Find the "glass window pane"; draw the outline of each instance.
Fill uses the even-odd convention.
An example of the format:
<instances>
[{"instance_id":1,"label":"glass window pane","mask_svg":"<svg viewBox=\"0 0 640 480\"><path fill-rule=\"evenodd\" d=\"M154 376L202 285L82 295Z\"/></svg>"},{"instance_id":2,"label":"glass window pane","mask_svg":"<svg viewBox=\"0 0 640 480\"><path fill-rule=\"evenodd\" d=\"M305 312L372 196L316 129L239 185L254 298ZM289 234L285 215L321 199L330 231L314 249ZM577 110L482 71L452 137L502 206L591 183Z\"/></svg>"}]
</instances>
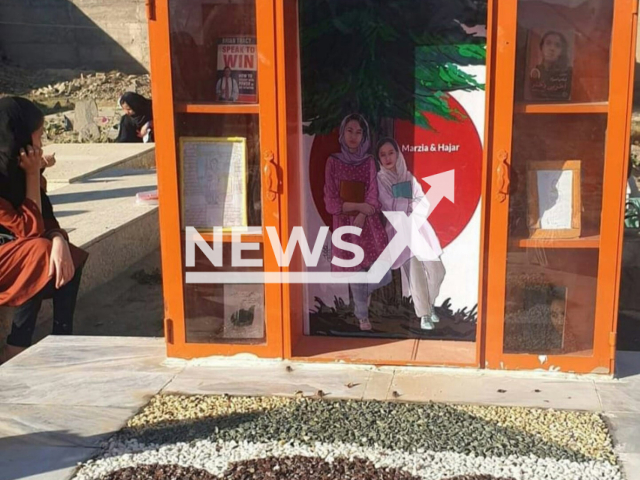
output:
<instances>
[{"instance_id":1,"label":"glass window pane","mask_svg":"<svg viewBox=\"0 0 640 480\"><path fill-rule=\"evenodd\" d=\"M188 343L210 343L261 344L266 341L265 326L265 287L261 284L185 284L185 307L186 339ZM261 268L229 268L231 255L231 243L224 243L223 264L228 267L215 268L200 250L196 248L196 268L188 268L188 272L204 272L218 274L228 271L261 271ZM242 252L242 259L263 259L262 244L259 250Z\"/></svg>"},{"instance_id":2,"label":"glass window pane","mask_svg":"<svg viewBox=\"0 0 640 480\"><path fill-rule=\"evenodd\" d=\"M183 232L188 227L195 227L211 245L213 227L224 227L223 267L215 267L199 248L195 248L195 268L185 268L185 272L207 272L215 275L231 271L263 271L263 267L249 268L231 267L232 252L230 227L239 227L252 236L243 238L243 242L262 242L262 220L259 115L245 115L177 114L175 119ZM265 285L205 284L184 284L186 334L188 343L240 343L261 344L265 342ZM264 259L261 243L260 249L243 251L242 259ZM187 262L183 252L183 266Z\"/></svg>"},{"instance_id":3,"label":"glass window pane","mask_svg":"<svg viewBox=\"0 0 640 480\"><path fill-rule=\"evenodd\" d=\"M336 276L369 270L393 238L421 238L420 252L407 250L394 261L387 275L377 283L331 283L304 285L293 298L299 302L305 335L373 339L423 339L433 358L462 362L475 357L480 253L482 176L486 67L486 3L409 0L327 2L323 0L299 1L299 23L302 132L300 138L299 170L288 191L298 199L290 207L290 214L303 225L307 237L314 243L322 229L329 228L316 265L309 265L307 270ZM454 180L455 200L432 200L433 211L418 233L397 232L384 213L412 214L429 194L432 183L423 179L443 175ZM363 259L352 266L339 266L340 260L354 258L332 240L331 234L350 224L363 227L359 238L348 236L346 241L363 248ZM398 358L418 358L419 352L398 341Z\"/></svg>"},{"instance_id":4,"label":"glass window pane","mask_svg":"<svg viewBox=\"0 0 640 480\"><path fill-rule=\"evenodd\" d=\"M174 90L174 97L177 101L190 102L223 103L257 103L257 60L255 0L237 0L233 2L205 0L170 0L170 25L171 33L172 75Z\"/></svg>"},{"instance_id":5,"label":"glass window pane","mask_svg":"<svg viewBox=\"0 0 640 480\"><path fill-rule=\"evenodd\" d=\"M516 88L516 99L528 102L601 102L608 100L609 76L609 64L613 10L613 0L586 0L577 2L572 0L520 0L518 4L518 22Z\"/></svg>"},{"instance_id":6,"label":"glass window pane","mask_svg":"<svg viewBox=\"0 0 640 480\"><path fill-rule=\"evenodd\" d=\"M608 94L609 57L613 8L613 0L520 0L518 4L518 28L516 68L516 103L525 103L521 109L516 105L511 155L506 302L503 348L506 353L545 354L591 356L593 350L602 204L602 193L607 122L606 105ZM580 113L574 113L573 103L587 103Z\"/></svg>"}]
</instances>

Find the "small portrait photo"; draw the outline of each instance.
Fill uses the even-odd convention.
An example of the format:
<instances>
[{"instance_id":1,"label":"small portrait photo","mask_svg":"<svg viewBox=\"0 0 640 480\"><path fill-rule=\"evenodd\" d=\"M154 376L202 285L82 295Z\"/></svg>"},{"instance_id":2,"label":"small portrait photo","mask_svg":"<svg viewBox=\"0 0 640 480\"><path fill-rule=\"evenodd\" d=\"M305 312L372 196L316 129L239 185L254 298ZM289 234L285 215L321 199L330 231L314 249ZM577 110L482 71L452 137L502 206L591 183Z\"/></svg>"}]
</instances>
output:
<instances>
[{"instance_id":1,"label":"small portrait photo","mask_svg":"<svg viewBox=\"0 0 640 480\"><path fill-rule=\"evenodd\" d=\"M530 30L528 38L528 47L527 68L528 74L525 89L525 100L562 100L567 101L571 99L571 88L573 73L573 54L574 36L573 32L550 30L542 31Z\"/></svg>"}]
</instances>

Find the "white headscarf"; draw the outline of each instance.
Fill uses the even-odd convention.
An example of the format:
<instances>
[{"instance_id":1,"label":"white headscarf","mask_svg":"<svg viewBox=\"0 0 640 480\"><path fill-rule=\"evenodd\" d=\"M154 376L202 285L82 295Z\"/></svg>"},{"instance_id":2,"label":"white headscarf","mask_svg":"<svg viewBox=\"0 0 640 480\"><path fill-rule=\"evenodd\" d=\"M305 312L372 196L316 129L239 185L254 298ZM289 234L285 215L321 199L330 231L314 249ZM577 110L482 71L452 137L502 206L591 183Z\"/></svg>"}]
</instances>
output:
<instances>
[{"instance_id":1,"label":"white headscarf","mask_svg":"<svg viewBox=\"0 0 640 480\"><path fill-rule=\"evenodd\" d=\"M410 171L408 171L406 162L395 141L391 139L382 139L380 147L388 142L393 145L397 153L396 172L388 170L382 166L377 175L379 200L384 211L403 211L410 215L414 207L424 199L425 195L420 185ZM437 235L427 219L419 227L419 234L429 243L430 251L422 253L430 260L438 260L442 251ZM394 197L392 185L410 181L412 198ZM413 256L413 252L407 247L393 264L392 269L398 268ZM391 222L386 222L385 230L390 241L397 233ZM405 229L398 234L405 236L413 235L414 231ZM379 154L379 149L375 154Z\"/></svg>"},{"instance_id":2,"label":"white headscarf","mask_svg":"<svg viewBox=\"0 0 640 480\"><path fill-rule=\"evenodd\" d=\"M408 181L412 181L413 175L408 170L405 159L399 148L398 143L390 139L383 142L375 152L379 159L379 151L382 146L388 143L392 145L396 151L397 155L396 167L396 171L394 172L385 168L381 163L380 170L377 174L378 176L379 184L390 192L392 189L392 185Z\"/></svg>"}]
</instances>

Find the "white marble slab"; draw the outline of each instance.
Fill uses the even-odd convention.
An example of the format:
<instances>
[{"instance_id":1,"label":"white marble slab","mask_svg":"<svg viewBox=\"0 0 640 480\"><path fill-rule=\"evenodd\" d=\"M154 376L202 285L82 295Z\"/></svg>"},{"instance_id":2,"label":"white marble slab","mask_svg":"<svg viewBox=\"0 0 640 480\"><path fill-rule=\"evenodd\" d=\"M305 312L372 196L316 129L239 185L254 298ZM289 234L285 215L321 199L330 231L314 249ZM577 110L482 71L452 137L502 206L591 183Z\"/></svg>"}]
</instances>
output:
<instances>
[{"instance_id":1,"label":"white marble slab","mask_svg":"<svg viewBox=\"0 0 640 480\"><path fill-rule=\"evenodd\" d=\"M35 347L47 347L50 345L90 345L96 347L129 346L134 347L155 347L166 350L166 347L164 338L150 337L112 336L99 336L85 335L59 336L49 335L37 344Z\"/></svg>"},{"instance_id":2,"label":"white marble slab","mask_svg":"<svg viewBox=\"0 0 640 480\"><path fill-rule=\"evenodd\" d=\"M600 398L604 411L611 412L621 412L640 413L640 380L636 377L629 379L624 379L606 383L597 381L596 386L597 392Z\"/></svg>"},{"instance_id":3,"label":"white marble slab","mask_svg":"<svg viewBox=\"0 0 640 480\"><path fill-rule=\"evenodd\" d=\"M619 453L620 462L622 465L622 469L625 475L625 480L640 480L640 454L636 453Z\"/></svg>"},{"instance_id":4,"label":"white marble slab","mask_svg":"<svg viewBox=\"0 0 640 480\"><path fill-rule=\"evenodd\" d=\"M46 170L44 174L48 182L54 185L58 183L67 184L80 181L107 169L116 167L124 163L130 162L144 155L153 155L155 147L151 144L97 144L49 144L44 149L46 154L56 154L56 165Z\"/></svg>"},{"instance_id":5,"label":"white marble slab","mask_svg":"<svg viewBox=\"0 0 640 480\"><path fill-rule=\"evenodd\" d=\"M136 373L124 368L116 372L70 371L58 371L46 369L12 368L1 367L0 372L0 404L22 404L59 405L70 406L75 405L129 408L143 406L149 398L157 393L173 378L174 374L160 373Z\"/></svg>"},{"instance_id":6,"label":"white marble slab","mask_svg":"<svg viewBox=\"0 0 640 480\"><path fill-rule=\"evenodd\" d=\"M0 443L28 446L70 446L97 447L121 428L137 412L137 408L91 407L77 406L66 408L56 405L22 405L0 404Z\"/></svg>"},{"instance_id":7,"label":"white marble slab","mask_svg":"<svg viewBox=\"0 0 640 480\"><path fill-rule=\"evenodd\" d=\"M297 393L306 396L317 396L320 391L328 398L362 399L371 373L370 369L360 368L345 368L339 365L303 364L290 364L283 362L278 363L274 362L264 363L257 362L252 365L248 364L200 366L190 365L171 382L163 391L190 394L270 395L285 396L293 396Z\"/></svg>"},{"instance_id":8,"label":"white marble slab","mask_svg":"<svg viewBox=\"0 0 640 480\"><path fill-rule=\"evenodd\" d=\"M396 371L388 398L389 400L412 401L424 402L428 401L488 405L513 406L600 411L601 406L593 381L579 381L485 376L457 375L449 373L438 374L434 373L414 374L403 371Z\"/></svg>"},{"instance_id":9,"label":"white marble slab","mask_svg":"<svg viewBox=\"0 0 640 480\"><path fill-rule=\"evenodd\" d=\"M157 205L136 205L136 193L157 190L157 180L155 171L147 170L125 170L114 169L99 174L84 182L71 184L51 192L51 200L62 227L70 230L69 235L71 242L78 246L86 248L130 224L148 215L157 215Z\"/></svg>"},{"instance_id":10,"label":"white marble slab","mask_svg":"<svg viewBox=\"0 0 640 480\"><path fill-rule=\"evenodd\" d=\"M37 368L39 371L66 372L90 371L95 372L116 372L124 370L132 372L161 373L178 373L184 368L178 362L166 362L166 351L163 345L149 345L144 342L140 345L110 345L98 346L88 343L69 344L49 342L45 345L38 344L17 357L5 367L9 369Z\"/></svg>"},{"instance_id":11,"label":"white marble slab","mask_svg":"<svg viewBox=\"0 0 640 480\"><path fill-rule=\"evenodd\" d=\"M640 455L640 413L607 413L606 418L608 423L611 427L613 438L618 452L632 453Z\"/></svg>"},{"instance_id":12,"label":"white marble slab","mask_svg":"<svg viewBox=\"0 0 640 480\"><path fill-rule=\"evenodd\" d=\"M387 399L390 392L391 387L395 372L395 369L387 369L383 370L376 370L372 371L363 396L363 400L374 400L383 401Z\"/></svg>"}]
</instances>

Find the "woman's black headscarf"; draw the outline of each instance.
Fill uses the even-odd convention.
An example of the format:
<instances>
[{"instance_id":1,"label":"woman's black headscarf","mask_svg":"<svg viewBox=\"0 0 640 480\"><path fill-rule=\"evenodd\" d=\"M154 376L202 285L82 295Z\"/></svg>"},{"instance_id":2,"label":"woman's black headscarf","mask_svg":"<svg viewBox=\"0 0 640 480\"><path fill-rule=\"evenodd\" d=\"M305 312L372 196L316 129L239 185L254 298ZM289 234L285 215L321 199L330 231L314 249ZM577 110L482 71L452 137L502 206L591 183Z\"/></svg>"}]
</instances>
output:
<instances>
[{"instance_id":1,"label":"woman's black headscarf","mask_svg":"<svg viewBox=\"0 0 640 480\"><path fill-rule=\"evenodd\" d=\"M27 99L16 97L8 97L0 99L0 196L11 203L15 208L19 207L24 201L26 193L26 174L19 166L20 149L25 149L32 144L32 134L41 127L44 121L44 116L37 106Z\"/></svg>"},{"instance_id":2,"label":"woman's black headscarf","mask_svg":"<svg viewBox=\"0 0 640 480\"><path fill-rule=\"evenodd\" d=\"M142 138L138 137L138 133L144 125L151 121L153 116L152 109L152 102L141 95L131 92L127 92L120 98L119 102L121 106L125 103L135 112L131 115L125 115L121 118L119 133L115 143L133 143L142 142Z\"/></svg>"},{"instance_id":3,"label":"woman's black headscarf","mask_svg":"<svg viewBox=\"0 0 640 480\"><path fill-rule=\"evenodd\" d=\"M135 112L130 117L134 122L139 130L140 129L153 118L152 107L152 101L134 92L126 92L120 99L120 103L121 107L125 103Z\"/></svg>"}]
</instances>

